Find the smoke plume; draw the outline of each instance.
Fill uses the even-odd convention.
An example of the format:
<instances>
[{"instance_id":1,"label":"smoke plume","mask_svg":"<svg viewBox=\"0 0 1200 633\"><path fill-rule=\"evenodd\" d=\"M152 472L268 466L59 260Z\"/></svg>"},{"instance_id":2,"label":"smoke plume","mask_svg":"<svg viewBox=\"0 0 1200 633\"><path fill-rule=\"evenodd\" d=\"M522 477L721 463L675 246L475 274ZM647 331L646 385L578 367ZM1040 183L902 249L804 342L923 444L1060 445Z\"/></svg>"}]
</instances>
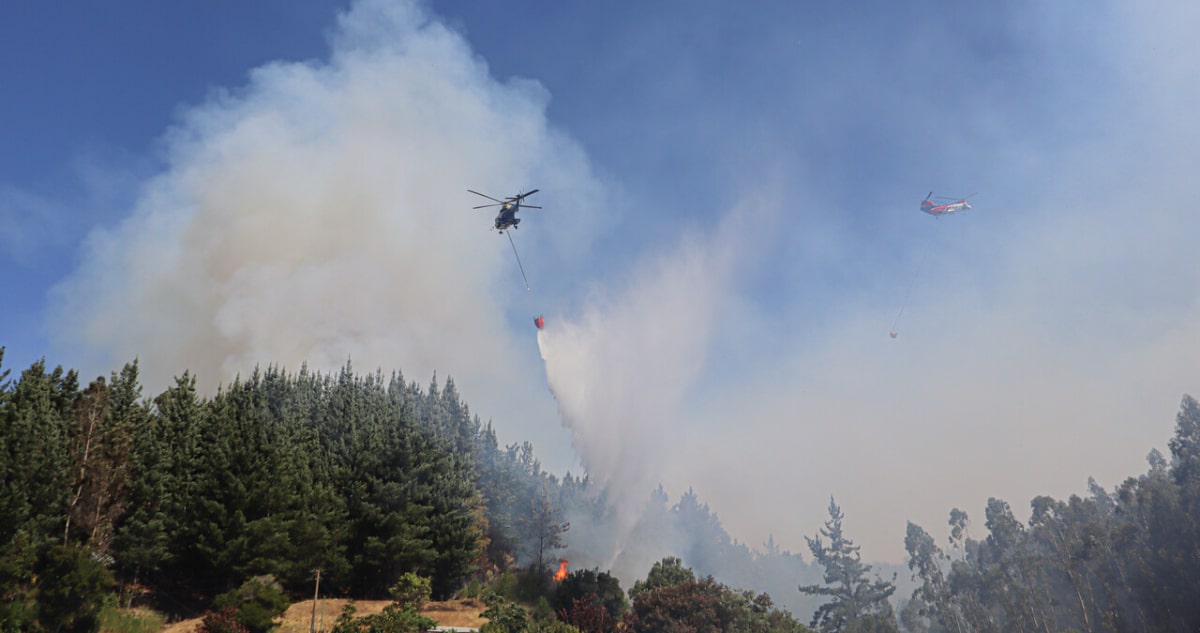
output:
<instances>
[{"instance_id":1,"label":"smoke plume","mask_svg":"<svg viewBox=\"0 0 1200 633\"><path fill-rule=\"evenodd\" d=\"M541 385L519 377L539 373L529 342L516 342L506 316L511 303L524 298L507 240L488 231L492 216L466 188L504 196L532 182L551 192L570 189L585 199L598 187L579 146L546 123L547 92L529 79L496 80L459 35L426 13L419 3L363 0L339 17L328 60L272 63L253 70L242 88L214 91L207 101L186 111L164 138L165 169L143 186L135 207L119 226L90 234L78 269L56 288L53 316L61 342L75 349L84 369L102 373L137 356L152 391L164 387L169 377L190 369L206 392L259 364L330 369L351 361L358 370L403 368L409 378L424 381L437 370L453 376L466 399L489 415L554 423L552 404L537 408ZM526 228L527 244L569 242L576 252L585 252L592 229L586 204L560 216L548 239Z\"/></svg>"},{"instance_id":2,"label":"smoke plume","mask_svg":"<svg viewBox=\"0 0 1200 633\"><path fill-rule=\"evenodd\" d=\"M550 320L537 339L545 364L547 379L575 448L592 482L605 494L614 513L609 543L591 543L597 556L608 556L606 566L631 581L643 574L657 558L643 556L639 560L619 562L653 492L662 480L665 465L680 458L677 452L679 438L687 434L688 404L709 363L708 357L723 309L734 295L730 283L747 236L740 230L750 214L741 208L707 236L686 235L677 246L635 266L627 282L610 293L596 293L579 317ZM659 553L678 554L677 549Z\"/></svg>"}]
</instances>

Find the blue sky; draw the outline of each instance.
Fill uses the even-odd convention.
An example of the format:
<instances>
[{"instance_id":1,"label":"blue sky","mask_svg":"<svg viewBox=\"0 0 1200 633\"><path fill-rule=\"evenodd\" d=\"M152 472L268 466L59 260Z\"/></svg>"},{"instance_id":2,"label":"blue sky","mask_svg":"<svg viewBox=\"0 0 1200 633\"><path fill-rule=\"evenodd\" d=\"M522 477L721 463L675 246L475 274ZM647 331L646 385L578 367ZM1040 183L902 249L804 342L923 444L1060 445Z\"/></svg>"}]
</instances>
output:
<instances>
[{"instance_id":1,"label":"blue sky","mask_svg":"<svg viewBox=\"0 0 1200 633\"><path fill-rule=\"evenodd\" d=\"M673 496L693 485L738 539L802 550L835 495L868 558L899 560L906 519L937 531L954 505L980 516L987 496L1005 497L1021 513L1029 497L1084 492L1088 475L1109 487L1140 470L1151 447L1164 448L1180 396L1194 389L1200 346L1195 204L1189 180L1197 165L1198 46L1183 25L1195 23L1197 9L1178 1L1137 12L1118 3L738 3L365 2L131 3L108 7L17 2L0 22L0 225L5 304L0 320L6 367L21 369L40 357L96 375L138 356L149 392L190 368L209 390L260 363L400 369L412 380L451 375L477 413L496 422L504 441L532 441L548 468L586 470L631 500L627 521L635 523L640 492L662 482ZM526 293L508 247L467 187L499 196L541 187L515 239L534 290ZM929 190L941 195L979 194L969 215L936 220L917 211ZM751 493L767 483L782 491L772 504ZM535 342L531 315L546 314L548 327Z\"/></svg>"}]
</instances>

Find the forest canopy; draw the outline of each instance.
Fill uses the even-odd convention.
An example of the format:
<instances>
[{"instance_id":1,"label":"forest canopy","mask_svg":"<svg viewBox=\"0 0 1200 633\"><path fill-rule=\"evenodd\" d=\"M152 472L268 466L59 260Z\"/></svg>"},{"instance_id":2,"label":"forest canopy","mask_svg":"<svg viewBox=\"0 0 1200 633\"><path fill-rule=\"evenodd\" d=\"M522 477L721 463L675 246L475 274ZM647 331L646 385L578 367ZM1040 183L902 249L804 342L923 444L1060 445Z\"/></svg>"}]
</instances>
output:
<instances>
[{"instance_id":1,"label":"forest canopy","mask_svg":"<svg viewBox=\"0 0 1200 633\"><path fill-rule=\"evenodd\" d=\"M397 372L358 374L348 365L333 374L262 367L203 397L186 371L160 394L144 395L136 362L82 385L77 372L37 362L16 376L4 366L0 347L0 544L0 630L25 630L37 622L54 620L69 630L94 631L97 595L118 595L122 604L144 603L194 616L251 579L268 578L294 597L310 591L316 569L328 594L386 599L401 578L424 577L435 600L519 570L547 579L565 551L574 558L570 597L557 607L593 604L578 586L600 586L613 601L569 617L635 631L674 611L697 618L688 601L743 605L727 613L770 614L772 625L799 630L786 611L811 618L822 633L856 630L956 631L1191 631L1200 626L1195 590L1200 580L1200 403L1185 395L1167 456L1152 450L1148 470L1108 492L1090 480L1088 496L1033 498L1025 521L1004 500L988 499L982 531L957 507L949 512L949 538L943 547L922 527L910 523L904 538L913 593L897 596L895 581L872 576L841 527L842 509L831 499L827 527L809 540L813 563L768 542L754 550L729 537L715 514L689 489L673 505L661 487L649 494L645 515L630 537L645 551L670 553L630 590L627 610L616 578L599 569L601 554L588 548L612 528L606 497L584 477L543 472L530 442L500 447L494 427L473 415L450 377L421 386Z\"/></svg>"}]
</instances>

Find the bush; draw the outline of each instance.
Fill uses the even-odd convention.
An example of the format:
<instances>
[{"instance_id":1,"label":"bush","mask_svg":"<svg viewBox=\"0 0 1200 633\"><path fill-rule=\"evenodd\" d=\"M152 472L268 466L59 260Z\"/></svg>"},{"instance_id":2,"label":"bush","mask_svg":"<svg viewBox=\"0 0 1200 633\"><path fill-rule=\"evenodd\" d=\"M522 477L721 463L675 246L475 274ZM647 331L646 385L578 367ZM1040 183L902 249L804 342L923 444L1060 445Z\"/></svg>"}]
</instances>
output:
<instances>
[{"instance_id":1,"label":"bush","mask_svg":"<svg viewBox=\"0 0 1200 633\"><path fill-rule=\"evenodd\" d=\"M201 624L195 629L195 633L249 633L247 628L238 620L238 609L228 604L217 611L209 611L204 614Z\"/></svg>"},{"instance_id":2,"label":"bush","mask_svg":"<svg viewBox=\"0 0 1200 633\"><path fill-rule=\"evenodd\" d=\"M549 574L531 567L518 571L516 579L516 600L525 603L535 603L538 598L549 594L551 587Z\"/></svg>"},{"instance_id":3,"label":"bush","mask_svg":"<svg viewBox=\"0 0 1200 633\"><path fill-rule=\"evenodd\" d=\"M468 583L459 593L458 597L465 599L480 598L486 593L487 589L484 584L477 579L471 579Z\"/></svg>"},{"instance_id":4,"label":"bush","mask_svg":"<svg viewBox=\"0 0 1200 633\"><path fill-rule=\"evenodd\" d=\"M557 617L555 611L546 597L543 596L538 598L532 609L532 617L535 622L550 622L557 621Z\"/></svg>"},{"instance_id":5,"label":"bush","mask_svg":"<svg viewBox=\"0 0 1200 633\"><path fill-rule=\"evenodd\" d=\"M518 581L516 575L511 572L505 572L497 577L492 585L491 592L510 601L514 601L518 600L518 594L517 587ZM486 589L481 596L485 601L490 594Z\"/></svg>"},{"instance_id":6,"label":"bush","mask_svg":"<svg viewBox=\"0 0 1200 633\"><path fill-rule=\"evenodd\" d=\"M33 581L35 574L34 570L37 563L37 547L28 531L18 531L14 538L4 547L0 549L0 633L32 630L36 617L36 603L34 597Z\"/></svg>"},{"instance_id":7,"label":"bush","mask_svg":"<svg viewBox=\"0 0 1200 633\"><path fill-rule=\"evenodd\" d=\"M411 606L414 610L419 611L431 600L431 579L423 578L412 572L407 572L389 589L389 593L398 605L402 607Z\"/></svg>"},{"instance_id":8,"label":"bush","mask_svg":"<svg viewBox=\"0 0 1200 633\"><path fill-rule=\"evenodd\" d=\"M94 633L100 629L99 614L111 596L116 584L111 572L80 547L61 545L48 547L40 558L38 566L38 582L36 591L38 620L43 628L61 633Z\"/></svg>"},{"instance_id":9,"label":"bush","mask_svg":"<svg viewBox=\"0 0 1200 633\"><path fill-rule=\"evenodd\" d=\"M275 627L274 620L285 612L290 602L273 576L265 575L249 579L237 589L218 596L214 601L214 605L219 609L230 607L234 608L237 620L251 633L266 633Z\"/></svg>"},{"instance_id":10,"label":"bush","mask_svg":"<svg viewBox=\"0 0 1200 633\"><path fill-rule=\"evenodd\" d=\"M564 580L559 583L555 592L553 605L558 612L569 612L575 609L581 600L595 603L603 608L613 621L617 621L628 609L628 603L617 579L609 573L595 570L582 569L570 573Z\"/></svg>"},{"instance_id":11,"label":"bush","mask_svg":"<svg viewBox=\"0 0 1200 633\"><path fill-rule=\"evenodd\" d=\"M500 596L493 594L484 599L489 608L480 615L489 621L480 628L482 633L525 633L528 626L528 615L523 607Z\"/></svg>"},{"instance_id":12,"label":"bush","mask_svg":"<svg viewBox=\"0 0 1200 633\"><path fill-rule=\"evenodd\" d=\"M422 633L436 626L436 621L421 615L412 605L402 606L398 603L386 606L383 613L355 618L356 607L351 603L346 605L334 626L331 633Z\"/></svg>"}]
</instances>

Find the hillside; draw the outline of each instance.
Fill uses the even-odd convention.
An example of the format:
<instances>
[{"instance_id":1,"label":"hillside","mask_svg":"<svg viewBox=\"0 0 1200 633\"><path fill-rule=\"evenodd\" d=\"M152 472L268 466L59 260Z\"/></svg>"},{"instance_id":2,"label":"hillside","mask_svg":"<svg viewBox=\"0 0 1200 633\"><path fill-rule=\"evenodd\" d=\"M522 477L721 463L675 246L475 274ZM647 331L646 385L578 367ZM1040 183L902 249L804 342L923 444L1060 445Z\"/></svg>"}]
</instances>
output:
<instances>
[{"instance_id":1,"label":"hillside","mask_svg":"<svg viewBox=\"0 0 1200 633\"><path fill-rule=\"evenodd\" d=\"M488 621L480 617L485 607L480 601L472 599L430 602L421 613L437 622L439 626L465 627L478 628ZM308 633L313 615L313 600L304 600L292 604L283 616L277 633ZM342 599L325 599L317 604L316 619L318 631L330 629L348 600ZM358 616L379 614L391 602L387 600L364 600L355 602ZM192 633L201 622L201 617L175 622L164 626L160 633ZM322 617L325 625L322 629Z\"/></svg>"}]
</instances>

